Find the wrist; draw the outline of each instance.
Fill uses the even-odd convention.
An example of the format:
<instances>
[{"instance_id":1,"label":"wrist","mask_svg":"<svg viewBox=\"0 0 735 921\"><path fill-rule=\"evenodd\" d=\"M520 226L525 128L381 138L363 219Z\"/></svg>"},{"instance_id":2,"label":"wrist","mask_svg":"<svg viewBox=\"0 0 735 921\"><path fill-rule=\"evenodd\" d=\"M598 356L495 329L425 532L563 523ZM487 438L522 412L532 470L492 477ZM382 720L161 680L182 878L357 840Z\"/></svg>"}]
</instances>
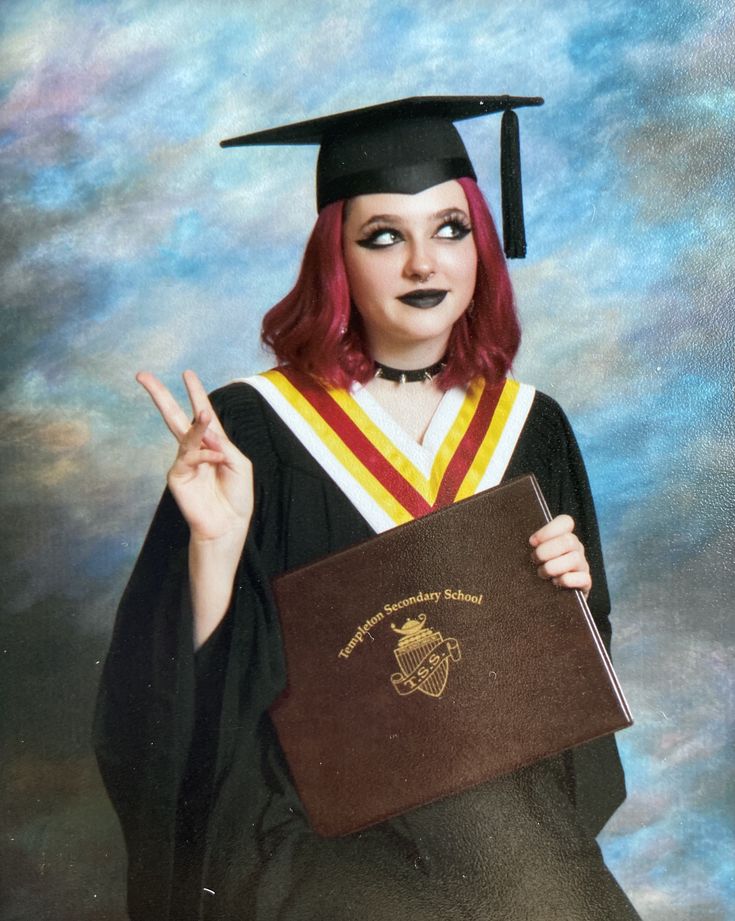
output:
<instances>
[{"instance_id":1,"label":"wrist","mask_svg":"<svg viewBox=\"0 0 735 921\"><path fill-rule=\"evenodd\" d=\"M190 529L190 536L189 543L191 549L203 553L217 553L237 549L241 550L244 545L248 529L246 524L241 527L237 526L223 533L215 536Z\"/></svg>"},{"instance_id":2,"label":"wrist","mask_svg":"<svg viewBox=\"0 0 735 921\"><path fill-rule=\"evenodd\" d=\"M199 647L217 627L229 608L247 531L228 532L217 538L204 538L191 534L189 544L189 580L191 597L195 648Z\"/></svg>"},{"instance_id":3,"label":"wrist","mask_svg":"<svg viewBox=\"0 0 735 921\"><path fill-rule=\"evenodd\" d=\"M216 538L204 537L191 533L188 553L190 570L192 574L216 572L229 579L233 576L242 554L247 533L245 530L229 532Z\"/></svg>"}]
</instances>

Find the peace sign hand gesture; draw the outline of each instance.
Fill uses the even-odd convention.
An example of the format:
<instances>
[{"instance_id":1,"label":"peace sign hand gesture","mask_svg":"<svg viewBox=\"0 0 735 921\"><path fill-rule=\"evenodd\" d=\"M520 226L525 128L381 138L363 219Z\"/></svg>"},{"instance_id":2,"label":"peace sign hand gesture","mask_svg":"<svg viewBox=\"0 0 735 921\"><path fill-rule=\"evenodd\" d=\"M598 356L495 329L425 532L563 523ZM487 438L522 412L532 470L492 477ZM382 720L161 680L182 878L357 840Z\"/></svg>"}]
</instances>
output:
<instances>
[{"instance_id":1,"label":"peace sign hand gesture","mask_svg":"<svg viewBox=\"0 0 735 921\"><path fill-rule=\"evenodd\" d=\"M249 526L253 505L253 483L251 463L228 438L212 407L202 383L193 371L185 371L183 377L194 414L193 424L166 387L150 372L139 372L135 378L149 394L167 426L178 442L178 454L167 476L167 483L183 516L189 525L191 540L199 543L218 542L243 543Z\"/></svg>"}]
</instances>

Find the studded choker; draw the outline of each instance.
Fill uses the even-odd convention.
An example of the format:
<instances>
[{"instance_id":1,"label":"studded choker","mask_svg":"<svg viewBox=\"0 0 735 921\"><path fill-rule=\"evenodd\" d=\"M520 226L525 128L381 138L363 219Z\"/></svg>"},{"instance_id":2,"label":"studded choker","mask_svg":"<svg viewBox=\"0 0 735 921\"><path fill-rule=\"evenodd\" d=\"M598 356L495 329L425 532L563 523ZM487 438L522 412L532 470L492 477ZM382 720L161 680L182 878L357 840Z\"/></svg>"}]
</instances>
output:
<instances>
[{"instance_id":1,"label":"studded choker","mask_svg":"<svg viewBox=\"0 0 735 921\"><path fill-rule=\"evenodd\" d=\"M446 366L446 361L443 359L428 367L417 369L403 370L390 367L378 361L374 361L375 369L375 377L382 378L395 383L410 383L426 381L430 381L440 373Z\"/></svg>"}]
</instances>

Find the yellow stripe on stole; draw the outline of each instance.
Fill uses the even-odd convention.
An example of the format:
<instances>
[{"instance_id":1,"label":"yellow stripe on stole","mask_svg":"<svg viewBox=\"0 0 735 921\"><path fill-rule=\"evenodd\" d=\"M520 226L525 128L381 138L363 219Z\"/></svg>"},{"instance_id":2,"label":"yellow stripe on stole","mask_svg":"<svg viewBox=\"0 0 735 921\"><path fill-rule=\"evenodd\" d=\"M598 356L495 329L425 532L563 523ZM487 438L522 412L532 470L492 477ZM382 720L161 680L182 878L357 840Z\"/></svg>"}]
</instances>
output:
<instances>
[{"instance_id":1,"label":"yellow stripe on stole","mask_svg":"<svg viewBox=\"0 0 735 921\"><path fill-rule=\"evenodd\" d=\"M486 386L485 379L477 378L470 383L465 397L453 424L438 451L431 473L432 505L435 500L447 467L455 454L477 410L478 405ZM474 457L470 470L475 462Z\"/></svg>"},{"instance_id":2,"label":"yellow stripe on stole","mask_svg":"<svg viewBox=\"0 0 735 921\"><path fill-rule=\"evenodd\" d=\"M365 491L397 525L413 520L413 516L406 510L344 443L318 412L290 381L275 368L262 373L279 391L296 412L303 418L341 466L345 468Z\"/></svg>"},{"instance_id":3,"label":"yellow stripe on stole","mask_svg":"<svg viewBox=\"0 0 735 921\"><path fill-rule=\"evenodd\" d=\"M428 499L428 484L426 478L383 432L372 420L349 392L337 388L328 390L328 394L379 452L424 499Z\"/></svg>"},{"instance_id":4,"label":"yellow stripe on stole","mask_svg":"<svg viewBox=\"0 0 735 921\"><path fill-rule=\"evenodd\" d=\"M469 426L473 418L485 386L484 380L478 379L471 383L455 418L442 443L437 450L428 480L371 419L351 394L343 390L330 390L329 394L381 454L430 505L434 504L446 470Z\"/></svg>"},{"instance_id":5,"label":"yellow stripe on stole","mask_svg":"<svg viewBox=\"0 0 735 921\"><path fill-rule=\"evenodd\" d=\"M477 452L475 458L456 495L455 502L475 494L477 487L489 464L501 438L507 422L520 389L520 385L518 381L507 379L495 409L491 423Z\"/></svg>"}]
</instances>

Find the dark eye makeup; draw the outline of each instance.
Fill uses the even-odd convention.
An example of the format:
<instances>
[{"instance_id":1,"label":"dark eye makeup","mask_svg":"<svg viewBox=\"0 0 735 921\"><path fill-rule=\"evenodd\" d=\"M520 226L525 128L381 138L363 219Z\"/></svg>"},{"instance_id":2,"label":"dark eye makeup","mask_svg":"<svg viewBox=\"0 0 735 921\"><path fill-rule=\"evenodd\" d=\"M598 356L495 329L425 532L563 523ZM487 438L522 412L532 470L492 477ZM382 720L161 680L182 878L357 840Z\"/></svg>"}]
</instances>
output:
<instances>
[{"instance_id":1,"label":"dark eye makeup","mask_svg":"<svg viewBox=\"0 0 735 921\"><path fill-rule=\"evenodd\" d=\"M390 227L375 226L367 236L358 239L357 244L365 248L372 249L377 249L389 247L402 239L401 234L396 230Z\"/></svg>"},{"instance_id":2,"label":"dark eye makeup","mask_svg":"<svg viewBox=\"0 0 735 921\"><path fill-rule=\"evenodd\" d=\"M467 219L461 212L444 214L434 233L435 238L450 240L461 240L471 233L472 229ZM365 248L372 249L388 248L404 239L402 233L394 227L388 225L378 224L373 226L367 235L357 240L357 244Z\"/></svg>"},{"instance_id":3,"label":"dark eye makeup","mask_svg":"<svg viewBox=\"0 0 735 921\"><path fill-rule=\"evenodd\" d=\"M457 213L446 217L436 231L435 236L444 239L460 240L465 238L472 230L471 226L464 215Z\"/></svg>"}]
</instances>

